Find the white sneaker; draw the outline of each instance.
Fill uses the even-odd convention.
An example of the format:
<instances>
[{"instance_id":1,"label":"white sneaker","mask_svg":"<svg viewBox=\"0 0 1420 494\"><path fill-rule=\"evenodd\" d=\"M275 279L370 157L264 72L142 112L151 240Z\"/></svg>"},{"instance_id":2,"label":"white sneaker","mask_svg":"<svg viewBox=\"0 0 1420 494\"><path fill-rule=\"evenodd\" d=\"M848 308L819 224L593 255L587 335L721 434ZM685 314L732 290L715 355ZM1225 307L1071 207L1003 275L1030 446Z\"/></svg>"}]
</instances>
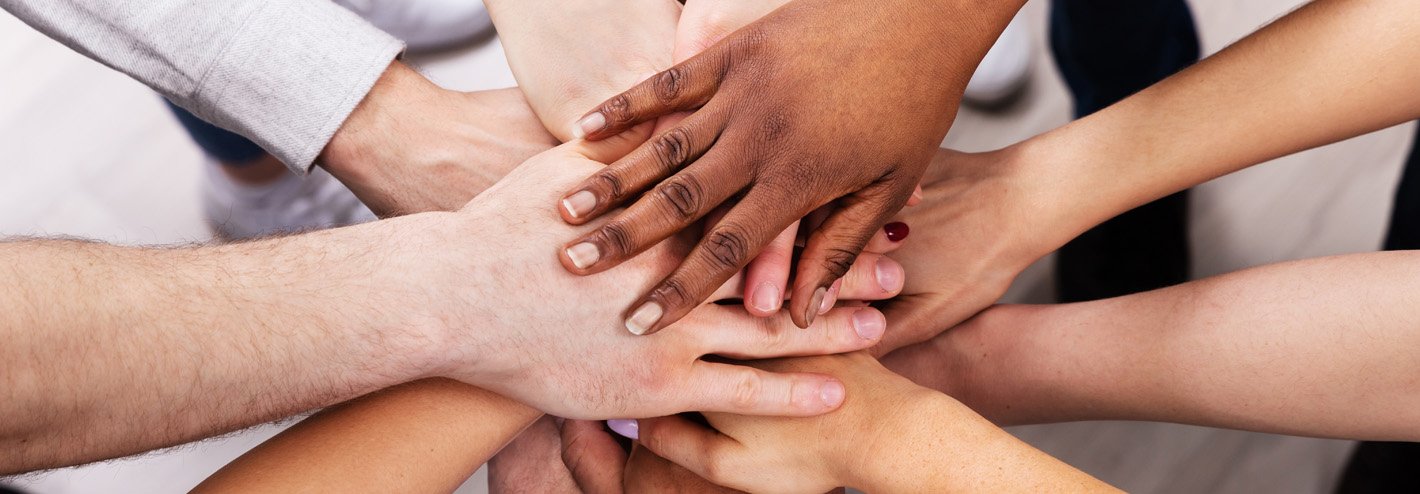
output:
<instances>
[{"instance_id":1,"label":"white sneaker","mask_svg":"<svg viewBox=\"0 0 1420 494\"><path fill-rule=\"evenodd\" d=\"M493 25L482 0L333 0L338 4L354 12L381 29L405 42L411 51L421 51L441 48L471 40L492 30Z\"/></svg>"},{"instance_id":2,"label":"white sneaker","mask_svg":"<svg viewBox=\"0 0 1420 494\"><path fill-rule=\"evenodd\" d=\"M248 185L235 182L223 172L215 162L210 160L204 164L206 185L203 199L205 212L209 225L220 239L229 241L242 240L275 234L338 227L375 220L376 216L366 207L342 184L320 168L314 168L306 178L285 172L276 183L261 185Z\"/></svg>"},{"instance_id":3,"label":"white sneaker","mask_svg":"<svg viewBox=\"0 0 1420 494\"><path fill-rule=\"evenodd\" d=\"M963 97L964 102L980 107L992 108L1003 106L1022 92L1029 80L1033 56L1030 31L1023 25L1021 17L1017 16L1009 24L984 58L965 89Z\"/></svg>"}]
</instances>

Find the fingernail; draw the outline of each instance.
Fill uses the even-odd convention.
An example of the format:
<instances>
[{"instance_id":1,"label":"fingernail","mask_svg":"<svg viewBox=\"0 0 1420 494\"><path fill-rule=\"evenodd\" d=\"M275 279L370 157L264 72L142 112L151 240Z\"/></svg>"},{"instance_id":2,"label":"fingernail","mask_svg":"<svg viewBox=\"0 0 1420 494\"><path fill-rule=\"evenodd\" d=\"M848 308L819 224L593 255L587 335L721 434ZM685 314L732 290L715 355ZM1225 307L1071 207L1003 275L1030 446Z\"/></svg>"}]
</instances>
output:
<instances>
[{"instance_id":1,"label":"fingernail","mask_svg":"<svg viewBox=\"0 0 1420 494\"><path fill-rule=\"evenodd\" d=\"M840 292L842 279L840 279L833 284L828 290L823 298L819 303L818 315L822 315L825 314L833 308L836 302L838 293Z\"/></svg>"},{"instance_id":2,"label":"fingernail","mask_svg":"<svg viewBox=\"0 0 1420 494\"><path fill-rule=\"evenodd\" d=\"M634 440L639 440L639 421L632 419L614 419L606 421L607 425L611 430L624 437Z\"/></svg>"},{"instance_id":3,"label":"fingernail","mask_svg":"<svg viewBox=\"0 0 1420 494\"><path fill-rule=\"evenodd\" d=\"M599 261L601 254L598 247L591 243L583 242L566 249L566 254L576 267L580 269L585 269L593 265Z\"/></svg>"},{"instance_id":4,"label":"fingernail","mask_svg":"<svg viewBox=\"0 0 1420 494\"><path fill-rule=\"evenodd\" d=\"M866 309L856 312L852 317L852 326L859 336L867 340L875 340L884 333L886 324L884 316L877 310Z\"/></svg>"},{"instance_id":5,"label":"fingernail","mask_svg":"<svg viewBox=\"0 0 1420 494\"><path fill-rule=\"evenodd\" d=\"M904 281L904 274L901 265L889 258L883 257L877 263L875 269L876 278L884 292L895 292L902 288Z\"/></svg>"},{"instance_id":6,"label":"fingernail","mask_svg":"<svg viewBox=\"0 0 1420 494\"><path fill-rule=\"evenodd\" d=\"M579 218L591 212L596 207L596 198L594 194L589 191L583 190L563 200L563 206L567 213L573 218Z\"/></svg>"},{"instance_id":7,"label":"fingernail","mask_svg":"<svg viewBox=\"0 0 1420 494\"><path fill-rule=\"evenodd\" d=\"M884 230L888 239L893 242L900 242L906 239L910 233L910 228L906 223L900 222L893 222L884 226Z\"/></svg>"},{"instance_id":8,"label":"fingernail","mask_svg":"<svg viewBox=\"0 0 1420 494\"><path fill-rule=\"evenodd\" d=\"M834 381L828 381L823 384L820 389L820 397L823 403L829 408L836 408L843 402L845 395L845 388L840 382Z\"/></svg>"},{"instance_id":9,"label":"fingernail","mask_svg":"<svg viewBox=\"0 0 1420 494\"><path fill-rule=\"evenodd\" d=\"M752 295L751 300L752 305L757 309L764 312L773 312L777 311L782 303L782 296L776 286L772 283L768 282L764 282L757 287Z\"/></svg>"},{"instance_id":10,"label":"fingernail","mask_svg":"<svg viewBox=\"0 0 1420 494\"><path fill-rule=\"evenodd\" d=\"M583 138L592 133L603 129L606 125L606 118L602 113L597 112L586 116L575 123L573 130L573 135L577 138Z\"/></svg>"},{"instance_id":11,"label":"fingernail","mask_svg":"<svg viewBox=\"0 0 1420 494\"><path fill-rule=\"evenodd\" d=\"M652 327L656 324L663 315L663 310L660 305L654 302L647 302L635 310L632 314L625 322L626 328L632 333L636 335L643 335Z\"/></svg>"},{"instance_id":12,"label":"fingernail","mask_svg":"<svg viewBox=\"0 0 1420 494\"><path fill-rule=\"evenodd\" d=\"M814 293L806 313L806 322L811 325L822 306L826 291L826 287L819 287Z\"/></svg>"}]
</instances>

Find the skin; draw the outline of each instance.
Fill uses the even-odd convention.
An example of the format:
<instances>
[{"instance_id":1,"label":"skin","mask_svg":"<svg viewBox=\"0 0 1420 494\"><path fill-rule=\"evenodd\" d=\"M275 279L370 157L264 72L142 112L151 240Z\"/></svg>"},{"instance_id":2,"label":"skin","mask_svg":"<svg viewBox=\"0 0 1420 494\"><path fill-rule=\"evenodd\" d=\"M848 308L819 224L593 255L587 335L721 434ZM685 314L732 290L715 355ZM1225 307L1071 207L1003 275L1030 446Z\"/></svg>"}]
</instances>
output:
<instances>
[{"instance_id":1,"label":"skin","mask_svg":"<svg viewBox=\"0 0 1420 494\"><path fill-rule=\"evenodd\" d=\"M689 409L735 409L749 413L814 414L832 410L841 399L841 384L829 377L810 374L776 375L742 366L698 360L704 354L750 357L846 352L876 343L884 325L880 314L869 309L838 309L809 331L795 330L787 315L767 320L711 304L679 329L653 339L636 338L619 329L615 307L589 301L591 297L632 298L625 288L644 285L673 264L673 244L621 273L589 278L572 276L560 268L550 251L506 248L510 238L527 245L553 245L557 235L576 233L535 200L556 194L551 185L570 184L594 165L595 152L573 145L541 154L457 213L427 213L343 229L228 246L146 249L60 241L18 241L0 245L8 282L0 291L0 301L13 309L1 315L4 402L0 446L15 453L0 459L0 472L9 473L83 463L191 441L335 403L393 385L429 377L453 378L566 417L593 418L649 416ZM74 354L87 355L82 366L62 365ZM94 290L121 283L123 290Z\"/></svg>"},{"instance_id":2,"label":"skin","mask_svg":"<svg viewBox=\"0 0 1420 494\"><path fill-rule=\"evenodd\" d=\"M892 326L878 352L929 339L886 356L884 363L926 385L948 392L1002 424L1114 418L1169 421L1316 436L1416 440L1410 346L1415 319L1408 280L1396 277L1413 270L1413 253L1371 254L1311 260L1254 269L1140 295L1062 307L995 307L955 329L931 338L997 298L1012 278L1031 261L1112 214L1252 164L1420 117L1420 101L1410 89L1420 82L1420 11L1404 1L1323 0L1311 3L1201 63L1092 116L1001 151L979 154L941 153L928 181L924 205L905 214L916 227L914 241L894 255L914 274L900 298L884 307Z\"/></svg>"},{"instance_id":3,"label":"skin","mask_svg":"<svg viewBox=\"0 0 1420 494\"><path fill-rule=\"evenodd\" d=\"M950 393L998 423L1013 424L1090 420L1138 420L1172 422L1296 435L1371 440L1420 441L1420 351L1420 313L1415 303L1420 256L1417 252L1385 252L1312 259L1255 268L1146 293L1093 302L1054 306L999 306L932 340L888 355L883 363L926 386Z\"/></svg>"},{"instance_id":4,"label":"skin","mask_svg":"<svg viewBox=\"0 0 1420 494\"><path fill-rule=\"evenodd\" d=\"M579 122L578 131L589 139L609 138L641 122L679 111L695 110L695 114L605 169L566 191L561 214L571 223L582 224L646 192L611 223L567 243L563 263L574 273L585 275L607 270L709 214L723 204L734 204L674 273L627 308L627 329L636 334L650 334L675 321L748 262L792 223L833 201L838 206L808 239L791 294L794 322L805 326L816 316L828 289L846 271L861 248L907 201L951 121L969 75L1021 2L929 2L914 0L869 3L802 0L787 5L721 40L708 50L611 99ZM800 35L808 32L837 34L830 37ZM920 64L925 55L940 63ZM742 200L726 202L740 192Z\"/></svg>"},{"instance_id":5,"label":"skin","mask_svg":"<svg viewBox=\"0 0 1420 494\"><path fill-rule=\"evenodd\" d=\"M317 162L353 191L368 206L382 218L418 212L457 210L527 159L560 143L544 129L518 88L464 93L440 88L398 60L390 66L327 145Z\"/></svg>"},{"instance_id":6,"label":"skin","mask_svg":"<svg viewBox=\"0 0 1420 494\"><path fill-rule=\"evenodd\" d=\"M1114 492L1109 486L1015 439L954 399L919 386L889 371L865 352L843 355L772 361L757 364L774 370L811 369L839 376L852 390L852 399L836 412L813 418L759 418L707 413L710 428L678 416L639 421L641 446L717 484L752 492L823 492L845 485L871 492L974 492L1029 491Z\"/></svg>"},{"instance_id":7,"label":"skin","mask_svg":"<svg viewBox=\"0 0 1420 494\"><path fill-rule=\"evenodd\" d=\"M542 458L560 467L561 446L555 424L540 412L486 391L447 379L428 379L377 392L317 414L244 455L204 483L199 492L281 492L348 487L356 490L446 492L460 485L482 464L526 429L511 447L513 461L495 460L490 467L498 472L490 489L524 492L565 492L576 487L569 475L549 472L547 461L534 465L518 458ZM745 315L740 308L708 305L696 312L710 311L720 332L734 333L736 324L764 327L762 320ZM878 289L845 284L845 292L857 294ZM728 287L721 291L721 299L735 299L743 295ZM782 330L801 332L783 319ZM741 312L740 317L723 317L724 311ZM824 334L811 334L810 338L824 338Z\"/></svg>"}]
</instances>

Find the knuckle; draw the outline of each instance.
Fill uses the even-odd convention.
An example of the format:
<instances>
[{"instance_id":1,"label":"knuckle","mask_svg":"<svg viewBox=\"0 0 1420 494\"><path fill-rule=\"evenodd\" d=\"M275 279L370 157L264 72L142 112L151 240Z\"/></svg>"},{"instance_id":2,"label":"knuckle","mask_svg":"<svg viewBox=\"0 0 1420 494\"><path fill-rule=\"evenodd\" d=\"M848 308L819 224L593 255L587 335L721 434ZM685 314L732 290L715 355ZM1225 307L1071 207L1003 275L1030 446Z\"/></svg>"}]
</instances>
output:
<instances>
[{"instance_id":1,"label":"knuckle","mask_svg":"<svg viewBox=\"0 0 1420 494\"><path fill-rule=\"evenodd\" d=\"M840 248L829 248L824 257L823 265L831 277L835 279L840 278L847 274L851 269L856 259L857 255L854 251Z\"/></svg>"},{"instance_id":2,"label":"knuckle","mask_svg":"<svg viewBox=\"0 0 1420 494\"><path fill-rule=\"evenodd\" d=\"M597 173L593 180L594 187L604 190L611 200L618 200L622 199L625 192L624 180L611 170L604 170Z\"/></svg>"},{"instance_id":3,"label":"knuckle","mask_svg":"<svg viewBox=\"0 0 1420 494\"><path fill-rule=\"evenodd\" d=\"M618 220L608 223L598 230L598 236L602 244L610 251L609 254L615 255L628 254L634 250L633 238L627 225Z\"/></svg>"},{"instance_id":4,"label":"knuckle","mask_svg":"<svg viewBox=\"0 0 1420 494\"><path fill-rule=\"evenodd\" d=\"M724 451L721 447L711 445L707 445L702 452L702 473L705 478L713 483L721 484L725 483L725 475L734 470L727 464L728 461Z\"/></svg>"},{"instance_id":5,"label":"knuckle","mask_svg":"<svg viewBox=\"0 0 1420 494\"><path fill-rule=\"evenodd\" d=\"M657 188L656 192L662 203L668 205L668 209L682 221L688 221L698 217L703 207L704 197L704 189L696 177L688 175L684 176L678 175Z\"/></svg>"},{"instance_id":6,"label":"knuckle","mask_svg":"<svg viewBox=\"0 0 1420 494\"><path fill-rule=\"evenodd\" d=\"M663 104L671 104L675 102L685 90L687 73L683 67L673 67L655 76L652 82L652 89L657 99Z\"/></svg>"},{"instance_id":7,"label":"knuckle","mask_svg":"<svg viewBox=\"0 0 1420 494\"><path fill-rule=\"evenodd\" d=\"M743 265L748 260L749 248L745 233L738 227L734 225L724 225L716 228L706 239L706 245L710 260L720 268L727 269L736 269Z\"/></svg>"},{"instance_id":8,"label":"knuckle","mask_svg":"<svg viewBox=\"0 0 1420 494\"><path fill-rule=\"evenodd\" d=\"M763 387L762 381L758 375L751 372L746 372L739 380L736 384L731 396L731 405L738 410L747 410L755 408L760 402L760 397Z\"/></svg>"},{"instance_id":9,"label":"knuckle","mask_svg":"<svg viewBox=\"0 0 1420 494\"><path fill-rule=\"evenodd\" d=\"M678 127L665 133L656 139L653 144L653 154L662 166L665 173L670 174L684 166L688 161L690 157L691 142L689 133L685 129Z\"/></svg>"},{"instance_id":10,"label":"knuckle","mask_svg":"<svg viewBox=\"0 0 1420 494\"><path fill-rule=\"evenodd\" d=\"M683 307L693 299L686 283L677 277L673 277L666 280L658 287L653 291L651 297L661 302L668 312L671 308Z\"/></svg>"},{"instance_id":11,"label":"knuckle","mask_svg":"<svg viewBox=\"0 0 1420 494\"><path fill-rule=\"evenodd\" d=\"M614 97L603 106L601 113L606 117L608 121L617 124L624 124L630 121L632 117L631 110L631 102L629 97L624 93Z\"/></svg>"}]
</instances>

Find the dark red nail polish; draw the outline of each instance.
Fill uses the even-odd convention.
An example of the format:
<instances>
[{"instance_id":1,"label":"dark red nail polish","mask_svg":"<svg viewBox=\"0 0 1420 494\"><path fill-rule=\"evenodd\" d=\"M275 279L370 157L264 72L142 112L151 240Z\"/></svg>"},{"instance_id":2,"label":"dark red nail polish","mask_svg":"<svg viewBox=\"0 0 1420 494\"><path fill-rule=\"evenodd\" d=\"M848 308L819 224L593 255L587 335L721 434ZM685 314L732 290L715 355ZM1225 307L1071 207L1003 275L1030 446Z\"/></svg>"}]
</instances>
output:
<instances>
[{"instance_id":1,"label":"dark red nail polish","mask_svg":"<svg viewBox=\"0 0 1420 494\"><path fill-rule=\"evenodd\" d=\"M910 232L910 228L906 223L900 222L893 222L885 225L884 230L888 239L894 242L900 242L906 239Z\"/></svg>"}]
</instances>

